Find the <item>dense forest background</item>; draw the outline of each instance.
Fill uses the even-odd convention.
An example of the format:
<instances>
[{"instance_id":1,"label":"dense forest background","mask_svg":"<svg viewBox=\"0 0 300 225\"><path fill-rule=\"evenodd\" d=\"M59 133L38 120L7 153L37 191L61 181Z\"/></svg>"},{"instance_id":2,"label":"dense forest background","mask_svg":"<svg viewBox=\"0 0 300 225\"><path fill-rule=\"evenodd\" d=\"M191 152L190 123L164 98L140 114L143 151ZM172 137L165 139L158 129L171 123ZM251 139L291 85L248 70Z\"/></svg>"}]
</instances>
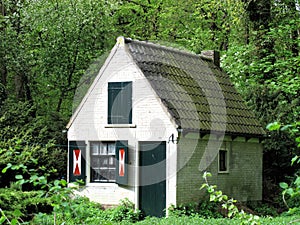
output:
<instances>
[{"instance_id":1,"label":"dense forest background","mask_svg":"<svg viewBox=\"0 0 300 225\"><path fill-rule=\"evenodd\" d=\"M82 77L101 56L110 50L118 36L123 36L141 40L153 40L164 44L171 43L197 53L210 49L221 51L221 66L229 75L239 91L265 127L270 123L276 121L283 124L291 124L300 120L300 2L296 0L187 0L183 1L167 0L97 0L0 0L0 169L5 168L8 163L25 166L38 172L51 171L52 179L66 176L66 135L63 131L72 113L73 97ZM292 158L298 152L293 132L281 130L274 132L268 132L268 137L264 142L264 201L274 203L279 196L279 182L291 179L297 170L289 164ZM0 187L8 186L15 180L14 169L0 175Z\"/></svg>"}]
</instances>

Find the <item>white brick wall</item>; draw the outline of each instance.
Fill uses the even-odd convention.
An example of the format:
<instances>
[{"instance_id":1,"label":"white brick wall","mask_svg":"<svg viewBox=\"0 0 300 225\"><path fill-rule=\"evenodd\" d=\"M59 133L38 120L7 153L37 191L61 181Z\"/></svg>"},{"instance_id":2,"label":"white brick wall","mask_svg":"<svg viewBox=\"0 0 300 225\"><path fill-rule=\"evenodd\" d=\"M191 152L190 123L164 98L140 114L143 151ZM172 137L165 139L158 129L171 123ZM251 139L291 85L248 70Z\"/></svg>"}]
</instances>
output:
<instances>
[{"instance_id":1,"label":"white brick wall","mask_svg":"<svg viewBox=\"0 0 300 225\"><path fill-rule=\"evenodd\" d=\"M128 140L130 153L129 158L129 179L131 186L125 187L121 187L116 184L97 184L89 183L90 177L90 172L89 163L87 163L87 185L82 193L95 201L105 204L118 204L121 199L128 198L136 204L138 203L138 195L136 165L136 152L138 149L138 141L167 141L172 133L176 134L176 128L174 123L147 80L141 73L137 66L133 62L130 57L126 52L124 46L120 46L119 48L113 49L111 55L113 55L105 65L106 69L101 71L100 76L96 77L94 83L79 108L79 110L68 131L68 140L85 140L88 145L87 150L89 150L89 141L105 141ZM120 82L122 81L132 81L133 106L132 119L135 128L119 128L107 126L107 82ZM176 145L171 143L167 145L167 159L167 206L176 203Z\"/></svg>"}]
</instances>

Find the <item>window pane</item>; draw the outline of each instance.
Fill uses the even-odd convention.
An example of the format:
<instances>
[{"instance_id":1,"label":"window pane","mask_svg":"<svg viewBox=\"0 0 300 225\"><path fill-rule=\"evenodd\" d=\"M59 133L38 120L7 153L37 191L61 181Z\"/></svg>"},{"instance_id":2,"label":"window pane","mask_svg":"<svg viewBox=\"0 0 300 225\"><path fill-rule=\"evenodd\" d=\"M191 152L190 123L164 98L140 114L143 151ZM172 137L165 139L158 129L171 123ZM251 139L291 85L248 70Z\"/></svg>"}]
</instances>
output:
<instances>
[{"instance_id":1,"label":"window pane","mask_svg":"<svg viewBox=\"0 0 300 225\"><path fill-rule=\"evenodd\" d=\"M116 144L113 142L96 142L90 144L91 148L91 162L90 160L91 166L91 182L115 182L115 171L116 167L115 152Z\"/></svg>"},{"instance_id":2,"label":"window pane","mask_svg":"<svg viewBox=\"0 0 300 225\"><path fill-rule=\"evenodd\" d=\"M100 154L102 155L106 155L107 153L107 144L106 143L102 144L104 143L101 144Z\"/></svg>"},{"instance_id":3,"label":"window pane","mask_svg":"<svg viewBox=\"0 0 300 225\"><path fill-rule=\"evenodd\" d=\"M108 164L108 158L106 157L101 157L100 163L100 167L103 168L107 168Z\"/></svg>"},{"instance_id":4,"label":"window pane","mask_svg":"<svg viewBox=\"0 0 300 225\"><path fill-rule=\"evenodd\" d=\"M91 143L91 154L94 155L98 155L99 153L99 147L100 147L98 143Z\"/></svg>"},{"instance_id":5,"label":"window pane","mask_svg":"<svg viewBox=\"0 0 300 225\"><path fill-rule=\"evenodd\" d=\"M109 166L110 168L115 167L115 156L111 156L110 158L109 156Z\"/></svg>"},{"instance_id":6,"label":"window pane","mask_svg":"<svg viewBox=\"0 0 300 225\"><path fill-rule=\"evenodd\" d=\"M220 150L219 153L219 170L222 171L227 171L227 151L225 150Z\"/></svg>"},{"instance_id":7,"label":"window pane","mask_svg":"<svg viewBox=\"0 0 300 225\"><path fill-rule=\"evenodd\" d=\"M109 169L108 172L108 179L111 181L115 181L115 169Z\"/></svg>"},{"instance_id":8,"label":"window pane","mask_svg":"<svg viewBox=\"0 0 300 225\"><path fill-rule=\"evenodd\" d=\"M91 164L92 168L96 168L100 167L100 158L96 157L92 157L91 160Z\"/></svg>"},{"instance_id":9,"label":"window pane","mask_svg":"<svg viewBox=\"0 0 300 225\"><path fill-rule=\"evenodd\" d=\"M100 180L103 181L107 181L108 179L108 170L103 170L103 168L100 172Z\"/></svg>"},{"instance_id":10,"label":"window pane","mask_svg":"<svg viewBox=\"0 0 300 225\"><path fill-rule=\"evenodd\" d=\"M92 173L92 180L95 181L100 181L101 180L100 171L99 169L95 169L97 170L93 170Z\"/></svg>"},{"instance_id":11,"label":"window pane","mask_svg":"<svg viewBox=\"0 0 300 225\"><path fill-rule=\"evenodd\" d=\"M107 144L108 148L108 154L111 155L115 155L115 143L109 143Z\"/></svg>"}]
</instances>

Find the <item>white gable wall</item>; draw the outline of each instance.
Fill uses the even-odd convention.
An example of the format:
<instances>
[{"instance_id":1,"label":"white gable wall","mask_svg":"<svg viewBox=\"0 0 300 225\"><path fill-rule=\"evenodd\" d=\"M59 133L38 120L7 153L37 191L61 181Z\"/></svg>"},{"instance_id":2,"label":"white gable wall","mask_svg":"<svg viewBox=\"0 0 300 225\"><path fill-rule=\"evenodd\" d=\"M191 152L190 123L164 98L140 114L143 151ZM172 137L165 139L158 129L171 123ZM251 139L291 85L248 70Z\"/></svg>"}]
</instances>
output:
<instances>
[{"instance_id":1,"label":"white gable wall","mask_svg":"<svg viewBox=\"0 0 300 225\"><path fill-rule=\"evenodd\" d=\"M94 201L100 202L102 204L118 204L121 199L127 198L137 204L138 202L138 189L137 185L138 181L138 176L136 168L138 157L137 151L138 147L138 141L166 141L167 143L167 188L167 207L171 204L176 204L176 144L168 143L169 138L172 134L176 134L176 128L174 123L165 108L145 77L127 53L124 46L115 46L107 61L96 78L94 82L83 101L74 115L69 125L68 136L68 140L84 140L87 145L87 184L82 193ZM89 152L89 145L90 141L115 141L118 140L128 140L130 156L129 157L129 182L132 186L119 186L116 184L90 183ZM132 80L132 126L127 126L107 125L108 107L108 82L126 82Z\"/></svg>"}]
</instances>

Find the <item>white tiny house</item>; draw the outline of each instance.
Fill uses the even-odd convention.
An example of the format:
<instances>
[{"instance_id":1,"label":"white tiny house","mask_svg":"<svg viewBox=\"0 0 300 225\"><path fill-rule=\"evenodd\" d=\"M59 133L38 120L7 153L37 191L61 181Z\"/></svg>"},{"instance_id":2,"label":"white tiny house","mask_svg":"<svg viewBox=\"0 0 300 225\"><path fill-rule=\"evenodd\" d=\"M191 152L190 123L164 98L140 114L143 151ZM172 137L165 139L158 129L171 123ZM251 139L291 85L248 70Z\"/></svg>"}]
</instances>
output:
<instances>
[{"instance_id":1,"label":"white tiny house","mask_svg":"<svg viewBox=\"0 0 300 225\"><path fill-rule=\"evenodd\" d=\"M92 200L105 205L116 205L126 197L147 215L163 216L165 207L199 200L203 194L199 190L202 181L200 176L204 170L212 172L213 176L212 181L222 188L225 193L241 200L260 200L262 191L262 147L259 141L265 134L252 112L248 109L226 74L209 58L156 44L119 37L116 44L75 112L67 125L69 145L68 178L69 183L81 178L86 183L81 192Z\"/></svg>"}]
</instances>

